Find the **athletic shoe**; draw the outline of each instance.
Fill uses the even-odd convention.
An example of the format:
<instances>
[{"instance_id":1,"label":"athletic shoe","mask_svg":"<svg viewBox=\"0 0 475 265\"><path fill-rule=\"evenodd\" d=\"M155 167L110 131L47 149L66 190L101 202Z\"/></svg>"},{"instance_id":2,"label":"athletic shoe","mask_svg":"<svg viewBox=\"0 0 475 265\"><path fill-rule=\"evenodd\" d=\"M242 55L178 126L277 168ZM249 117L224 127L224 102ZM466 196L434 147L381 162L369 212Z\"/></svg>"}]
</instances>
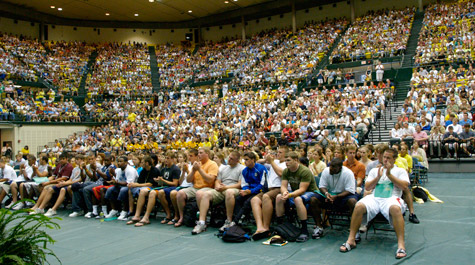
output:
<instances>
[{"instance_id":1,"label":"athletic shoe","mask_svg":"<svg viewBox=\"0 0 475 265\"><path fill-rule=\"evenodd\" d=\"M409 221L415 224L419 224L420 222L415 214L410 214L409 217Z\"/></svg>"},{"instance_id":2,"label":"athletic shoe","mask_svg":"<svg viewBox=\"0 0 475 265\"><path fill-rule=\"evenodd\" d=\"M303 233L301 234L300 234L298 238L297 237L296 242L302 243L308 241L309 238L308 234Z\"/></svg>"},{"instance_id":3,"label":"athletic shoe","mask_svg":"<svg viewBox=\"0 0 475 265\"><path fill-rule=\"evenodd\" d=\"M23 208L25 206L24 203L21 202L19 203L12 207L14 208L11 209L15 210L19 210Z\"/></svg>"},{"instance_id":4,"label":"athletic shoe","mask_svg":"<svg viewBox=\"0 0 475 265\"><path fill-rule=\"evenodd\" d=\"M356 243L360 243L361 241L361 236L359 232L357 232L355 236L355 241Z\"/></svg>"},{"instance_id":5,"label":"athletic shoe","mask_svg":"<svg viewBox=\"0 0 475 265\"><path fill-rule=\"evenodd\" d=\"M4 207L7 209L9 209L16 203L12 202L8 205Z\"/></svg>"},{"instance_id":6,"label":"athletic shoe","mask_svg":"<svg viewBox=\"0 0 475 265\"><path fill-rule=\"evenodd\" d=\"M232 221L230 221L226 219L224 225L218 230L222 232L227 229L235 225L236 224Z\"/></svg>"},{"instance_id":7,"label":"athletic shoe","mask_svg":"<svg viewBox=\"0 0 475 265\"><path fill-rule=\"evenodd\" d=\"M322 237L324 232L324 230L322 228L318 227L316 227L313 232L312 234L312 238L314 239L318 239Z\"/></svg>"},{"instance_id":8,"label":"athletic shoe","mask_svg":"<svg viewBox=\"0 0 475 265\"><path fill-rule=\"evenodd\" d=\"M51 208L46 212L45 216L50 217L51 217L57 214L57 212Z\"/></svg>"},{"instance_id":9,"label":"athletic shoe","mask_svg":"<svg viewBox=\"0 0 475 265\"><path fill-rule=\"evenodd\" d=\"M118 211L116 210L111 210L108 215L105 216L105 218L109 218L116 217L118 213Z\"/></svg>"},{"instance_id":10,"label":"athletic shoe","mask_svg":"<svg viewBox=\"0 0 475 265\"><path fill-rule=\"evenodd\" d=\"M368 230L367 229L366 225L361 225L359 229L360 233L364 233Z\"/></svg>"},{"instance_id":11,"label":"athletic shoe","mask_svg":"<svg viewBox=\"0 0 475 265\"><path fill-rule=\"evenodd\" d=\"M26 203L26 207L30 208L34 206L34 203L27 201Z\"/></svg>"},{"instance_id":12,"label":"athletic shoe","mask_svg":"<svg viewBox=\"0 0 475 265\"><path fill-rule=\"evenodd\" d=\"M73 217L71 218L77 217L81 215L79 212L71 212L73 213L69 214L69 217Z\"/></svg>"},{"instance_id":13,"label":"athletic shoe","mask_svg":"<svg viewBox=\"0 0 475 265\"><path fill-rule=\"evenodd\" d=\"M90 218L94 218L98 215L93 213L93 212L88 212L87 214L86 212L85 218L92 219Z\"/></svg>"},{"instance_id":14,"label":"athletic shoe","mask_svg":"<svg viewBox=\"0 0 475 265\"><path fill-rule=\"evenodd\" d=\"M192 231L192 235L196 235L205 231L206 231L206 224L202 224L198 221L196 225Z\"/></svg>"},{"instance_id":15,"label":"athletic shoe","mask_svg":"<svg viewBox=\"0 0 475 265\"><path fill-rule=\"evenodd\" d=\"M120 216L119 215L118 220L122 221L126 221L128 218L128 213L125 211L121 211Z\"/></svg>"}]
</instances>

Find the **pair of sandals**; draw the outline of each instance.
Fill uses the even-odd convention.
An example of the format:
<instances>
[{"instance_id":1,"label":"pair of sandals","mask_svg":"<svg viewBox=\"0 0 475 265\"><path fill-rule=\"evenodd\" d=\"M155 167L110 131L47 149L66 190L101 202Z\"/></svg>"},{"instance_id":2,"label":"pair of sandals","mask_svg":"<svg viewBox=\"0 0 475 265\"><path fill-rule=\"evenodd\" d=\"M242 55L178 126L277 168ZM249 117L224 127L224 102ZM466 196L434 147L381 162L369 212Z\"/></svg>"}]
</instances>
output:
<instances>
[{"instance_id":1,"label":"pair of sandals","mask_svg":"<svg viewBox=\"0 0 475 265\"><path fill-rule=\"evenodd\" d=\"M134 224L135 227L140 227L150 224L150 221L145 221L147 222L143 221L137 220L132 219L125 224L130 225Z\"/></svg>"},{"instance_id":2,"label":"pair of sandals","mask_svg":"<svg viewBox=\"0 0 475 265\"><path fill-rule=\"evenodd\" d=\"M179 227L183 225L183 223L178 221L179 220L167 218L164 218L161 222L161 224L174 225L174 227Z\"/></svg>"},{"instance_id":3,"label":"pair of sandals","mask_svg":"<svg viewBox=\"0 0 475 265\"><path fill-rule=\"evenodd\" d=\"M342 244L340 248L340 252L345 253L346 253L356 248L356 245L350 245L350 244L346 242ZM406 250L402 248L398 248L396 252L395 257L397 259L401 259L406 257L407 255Z\"/></svg>"}]
</instances>

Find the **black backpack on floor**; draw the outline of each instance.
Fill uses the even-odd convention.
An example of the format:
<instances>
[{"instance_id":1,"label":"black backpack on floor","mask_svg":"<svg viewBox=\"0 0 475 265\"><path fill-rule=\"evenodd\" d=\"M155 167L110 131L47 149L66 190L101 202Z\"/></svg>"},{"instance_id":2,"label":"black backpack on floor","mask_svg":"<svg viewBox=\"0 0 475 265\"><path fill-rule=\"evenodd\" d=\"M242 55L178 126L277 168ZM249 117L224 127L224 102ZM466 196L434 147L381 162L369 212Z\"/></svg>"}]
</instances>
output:
<instances>
[{"instance_id":1,"label":"black backpack on floor","mask_svg":"<svg viewBox=\"0 0 475 265\"><path fill-rule=\"evenodd\" d=\"M250 235L249 237L249 232L245 230L241 227L237 225L235 225L231 227L226 229L222 234L218 234L218 237L221 237L222 240L229 243L240 243L248 241L252 240L251 239Z\"/></svg>"},{"instance_id":2,"label":"black backpack on floor","mask_svg":"<svg viewBox=\"0 0 475 265\"><path fill-rule=\"evenodd\" d=\"M184 208L183 220L183 224L188 227L193 227L196 225L197 217L197 213L199 210L197 203L195 199L189 199L186 204Z\"/></svg>"},{"instance_id":3,"label":"black backpack on floor","mask_svg":"<svg viewBox=\"0 0 475 265\"><path fill-rule=\"evenodd\" d=\"M287 221L285 221L285 222L275 227L274 233L280 236L285 240L289 241L290 242L295 242L298 237L299 237L300 233L300 229L291 223Z\"/></svg>"},{"instance_id":4,"label":"black backpack on floor","mask_svg":"<svg viewBox=\"0 0 475 265\"><path fill-rule=\"evenodd\" d=\"M226 211L225 204L223 203L221 203L215 206L213 205L210 209L210 217L209 226L215 228L219 228L223 226L227 217L226 216Z\"/></svg>"}]
</instances>

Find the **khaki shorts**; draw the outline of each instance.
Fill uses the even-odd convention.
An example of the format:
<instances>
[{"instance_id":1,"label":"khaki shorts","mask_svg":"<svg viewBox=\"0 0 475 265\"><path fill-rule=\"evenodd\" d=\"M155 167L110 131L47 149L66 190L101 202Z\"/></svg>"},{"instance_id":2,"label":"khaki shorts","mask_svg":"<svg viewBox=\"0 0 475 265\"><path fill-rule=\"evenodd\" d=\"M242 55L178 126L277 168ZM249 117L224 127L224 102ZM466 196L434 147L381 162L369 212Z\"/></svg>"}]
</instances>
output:
<instances>
[{"instance_id":1,"label":"khaki shorts","mask_svg":"<svg viewBox=\"0 0 475 265\"><path fill-rule=\"evenodd\" d=\"M33 195L37 195L38 196L40 195L39 188L39 184L35 182L24 182L23 185L29 195L30 194L33 192Z\"/></svg>"},{"instance_id":2,"label":"khaki shorts","mask_svg":"<svg viewBox=\"0 0 475 265\"><path fill-rule=\"evenodd\" d=\"M182 191L186 194L187 198L188 199L197 197L196 196L196 192L199 190L203 191L214 190L214 189L207 187L201 189L197 189L193 187L190 187L188 188L180 190Z\"/></svg>"},{"instance_id":3,"label":"khaki shorts","mask_svg":"<svg viewBox=\"0 0 475 265\"><path fill-rule=\"evenodd\" d=\"M212 197L212 201L213 205L216 205L220 203L225 199L225 195L228 190L232 192L235 198L238 194L239 196L239 189L233 188L232 188L221 192L220 192L214 189L208 191L206 192L211 193Z\"/></svg>"},{"instance_id":4,"label":"khaki shorts","mask_svg":"<svg viewBox=\"0 0 475 265\"><path fill-rule=\"evenodd\" d=\"M10 184L6 184L6 182L1 182L0 185L0 189L4 191L5 191L6 194L9 194L11 190Z\"/></svg>"},{"instance_id":5,"label":"khaki shorts","mask_svg":"<svg viewBox=\"0 0 475 265\"><path fill-rule=\"evenodd\" d=\"M273 203L273 205L275 201L278 194L280 194L280 187L276 187L278 188L271 188L268 192L264 193L262 192L255 196L262 200L265 193L268 196L269 196Z\"/></svg>"}]
</instances>

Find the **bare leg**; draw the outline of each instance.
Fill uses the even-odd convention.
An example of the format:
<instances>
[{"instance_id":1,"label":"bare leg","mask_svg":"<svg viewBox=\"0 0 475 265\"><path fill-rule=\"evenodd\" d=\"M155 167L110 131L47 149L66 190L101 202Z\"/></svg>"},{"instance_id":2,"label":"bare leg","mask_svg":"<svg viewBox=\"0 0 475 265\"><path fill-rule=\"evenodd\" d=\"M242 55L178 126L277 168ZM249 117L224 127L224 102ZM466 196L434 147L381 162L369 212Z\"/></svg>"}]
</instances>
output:
<instances>
[{"instance_id":1,"label":"bare leg","mask_svg":"<svg viewBox=\"0 0 475 265\"><path fill-rule=\"evenodd\" d=\"M276 216L278 217L282 217L285 213L285 207L284 209L285 200L283 199L281 194L278 194L276 198Z\"/></svg>"},{"instance_id":2,"label":"bare leg","mask_svg":"<svg viewBox=\"0 0 475 265\"><path fill-rule=\"evenodd\" d=\"M41 194L45 193L43 200L38 208L41 209L45 209L45 208L51 199L53 195L54 191L52 187L50 187Z\"/></svg>"},{"instance_id":3,"label":"bare leg","mask_svg":"<svg viewBox=\"0 0 475 265\"><path fill-rule=\"evenodd\" d=\"M149 222L149 217L154 208L156 201L157 192L156 191L153 191L149 192L149 197L147 206L146 211L142 219L141 218L141 222Z\"/></svg>"},{"instance_id":4,"label":"bare leg","mask_svg":"<svg viewBox=\"0 0 475 265\"><path fill-rule=\"evenodd\" d=\"M146 198L149 194L149 190L147 189L142 189L139 194L138 200L137 203L137 207L134 218L133 219L137 220L140 218L142 210L146 200Z\"/></svg>"},{"instance_id":5,"label":"bare leg","mask_svg":"<svg viewBox=\"0 0 475 265\"><path fill-rule=\"evenodd\" d=\"M187 198L186 193L181 190L179 191L178 191L176 200L177 202L177 206L179 213L180 218L179 218L178 222L181 223L183 222L184 206L185 208L186 200Z\"/></svg>"},{"instance_id":6,"label":"bare leg","mask_svg":"<svg viewBox=\"0 0 475 265\"><path fill-rule=\"evenodd\" d=\"M0 204L2 202L6 195L6 193L2 188L2 191L0 193Z\"/></svg>"},{"instance_id":7,"label":"bare leg","mask_svg":"<svg viewBox=\"0 0 475 265\"><path fill-rule=\"evenodd\" d=\"M17 202L18 194L18 186L16 182L12 182L10 186L11 190L12 198L12 202L15 203ZM0 200L1 201L4 199Z\"/></svg>"},{"instance_id":8,"label":"bare leg","mask_svg":"<svg viewBox=\"0 0 475 265\"><path fill-rule=\"evenodd\" d=\"M251 199L251 207L253 212L254 218L256 222L256 233L260 233L266 231L263 226L262 213L262 202L260 198L256 196L255 197Z\"/></svg>"},{"instance_id":9,"label":"bare leg","mask_svg":"<svg viewBox=\"0 0 475 265\"><path fill-rule=\"evenodd\" d=\"M206 221L206 217L212 200L212 194L208 192L203 192L201 198L201 200L199 206L200 215L199 216L199 221ZM198 190L197 197L200 192Z\"/></svg>"},{"instance_id":10,"label":"bare leg","mask_svg":"<svg viewBox=\"0 0 475 265\"><path fill-rule=\"evenodd\" d=\"M299 220L307 220L307 211L304 203L303 202L302 198L299 196L294 199L294 201L297 211L297 213Z\"/></svg>"},{"instance_id":11,"label":"bare leg","mask_svg":"<svg viewBox=\"0 0 475 265\"><path fill-rule=\"evenodd\" d=\"M235 202L235 195L233 191L231 190L226 190L225 194L225 198L226 216L228 221L232 221L233 214L234 210ZM251 199L251 203L252 205L252 201Z\"/></svg>"},{"instance_id":12,"label":"bare leg","mask_svg":"<svg viewBox=\"0 0 475 265\"><path fill-rule=\"evenodd\" d=\"M404 233L405 229L404 224L404 220L399 206L395 205L391 206L389 211L391 216L394 228L396 233L398 244L398 248L400 248L405 249L405 245L404 238L405 234Z\"/></svg>"},{"instance_id":13,"label":"bare leg","mask_svg":"<svg viewBox=\"0 0 475 265\"><path fill-rule=\"evenodd\" d=\"M313 197L310 201L310 210L315 222L316 226L322 228L322 213L323 203L319 200L317 198Z\"/></svg>"},{"instance_id":14,"label":"bare leg","mask_svg":"<svg viewBox=\"0 0 475 265\"><path fill-rule=\"evenodd\" d=\"M168 203L168 201L166 199L166 195L164 191L163 190L159 190L158 193L158 198L160 203L164 209L164 210L166 214L166 218L169 219L171 218L171 214L170 209Z\"/></svg>"},{"instance_id":15,"label":"bare leg","mask_svg":"<svg viewBox=\"0 0 475 265\"><path fill-rule=\"evenodd\" d=\"M350 228L350 232L349 236L347 240L347 243L352 246L355 246L356 244L355 238L360 226L361 226L363 215L367 212L366 207L363 203L357 203L354 209L351 220ZM344 250L345 251L344 247L341 247L340 250Z\"/></svg>"},{"instance_id":16,"label":"bare leg","mask_svg":"<svg viewBox=\"0 0 475 265\"><path fill-rule=\"evenodd\" d=\"M269 195L265 194L263 196L262 203L262 207L263 229L266 231L270 229L270 225L274 209L273 205L273 201Z\"/></svg>"},{"instance_id":17,"label":"bare leg","mask_svg":"<svg viewBox=\"0 0 475 265\"><path fill-rule=\"evenodd\" d=\"M134 201L133 195L130 188L128 190L128 196L129 208L129 212L133 212L134 210L134 205L135 199Z\"/></svg>"},{"instance_id":18,"label":"bare leg","mask_svg":"<svg viewBox=\"0 0 475 265\"><path fill-rule=\"evenodd\" d=\"M61 189L57 200L56 202L52 208L55 212L63 202L65 198L66 194L66 190L65 189Z\"/></svg>"},{"instance_id":19,"label":"bare leg","mask_svg":"<svg viewBox=\"0 0 475 265\"><path fill-rule=\"evenodd\" d=\"M170 192L170 199L172 203L174 210L174 218L175 220L179 220L180 216L179 217L179 212L177 202L177 193L179 193L175 190L174 190Z\"/></svg>"}]
</instances>

